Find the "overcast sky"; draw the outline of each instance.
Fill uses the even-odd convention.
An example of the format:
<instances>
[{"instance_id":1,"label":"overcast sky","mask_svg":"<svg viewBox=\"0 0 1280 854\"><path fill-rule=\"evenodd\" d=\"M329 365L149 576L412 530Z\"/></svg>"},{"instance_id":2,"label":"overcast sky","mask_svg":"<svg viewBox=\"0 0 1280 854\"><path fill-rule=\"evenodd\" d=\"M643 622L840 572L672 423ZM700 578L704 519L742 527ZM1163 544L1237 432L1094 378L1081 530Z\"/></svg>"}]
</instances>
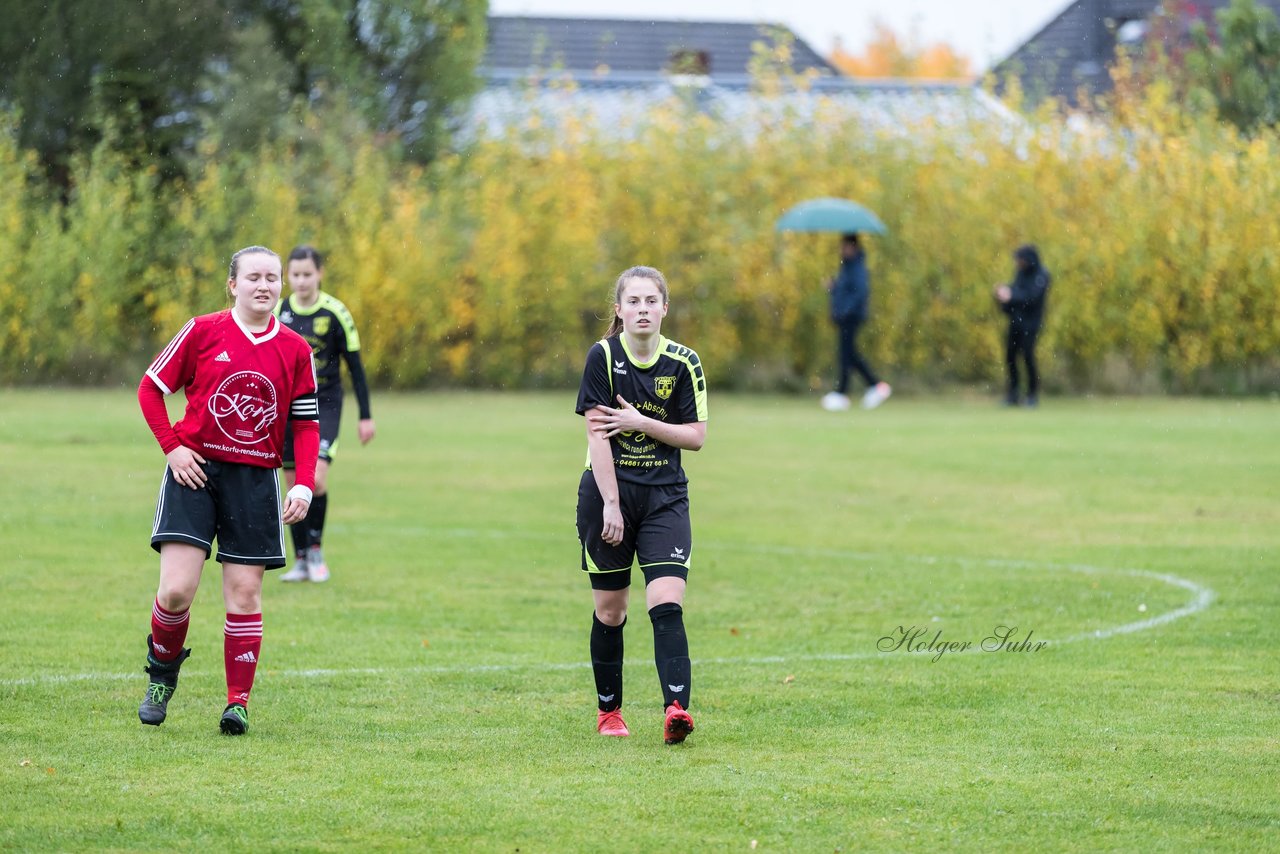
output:
<instances>
[{"instance_id":1,"label":"overcast sky","mask_svg":"<svg viewBox=\"0 0 1280 854\"><path fill-rule=\"evenodd\" d=\"M859 52L872 35L872 21L879 19L903 35L914 31L923 43L945 41L974 62L975 70L982 71L1004 57L1070 4L1070 0L594 0L490 0L490 13L504 15L532 15L756 21L786 24L823 55L829 53L835 37L839 37L848 51Z\"/></svg>"}]
</instances>

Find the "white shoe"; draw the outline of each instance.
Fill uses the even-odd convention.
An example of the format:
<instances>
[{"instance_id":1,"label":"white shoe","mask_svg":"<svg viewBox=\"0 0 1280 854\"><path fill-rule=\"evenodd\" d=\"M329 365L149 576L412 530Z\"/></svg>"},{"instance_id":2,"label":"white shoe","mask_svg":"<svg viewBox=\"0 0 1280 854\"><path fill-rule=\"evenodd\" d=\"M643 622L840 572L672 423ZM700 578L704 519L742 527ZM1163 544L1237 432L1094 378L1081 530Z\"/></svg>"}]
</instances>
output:
<instances>
[{"instance_id":1,"label":"white shoe","mask_svg":"<svg viewBox=\"0 0 1280 854\"><path fill-rule=\"evenodd\" d=\"M847 411L851 406L851 399L846 395L834 391L828 393L822 398L821 403L823 409L829 412Z\"/></svg>"},{"instance_id":2,"label":"white shoe","mask_svg":"<svg viewBox=\"0 0 1280 854\"><path fill-rule=\"evenodd\" d=\"M304 582L309 580L308 568L305 559L299 559L291 569L280 577L280 580L284 582Z\"/></svg>"},{"instance_id":3,"label":"white shoe","mask_svg":"<svg viewBox=\"0 0 1280 854\"><path fill-rule=\"evenodd\" d=\"M307 557L307 571L309 580L314 583L320 583L327 582L330 578L330 572L323 558L321 546L309 546Z\"/></svg>"},{"instance_id":4,"label":"white shoe","mask_svg":"<svg viewBox=\"0 0 1280 854\"><path fill-rule=\"evenodd\" d=\"M892 392L891 387L886 382L881 382L876 385L868 389L862 399L861 405L863 409L869 410L877 407L890 397Z\"/></svg>"}]
</instances>

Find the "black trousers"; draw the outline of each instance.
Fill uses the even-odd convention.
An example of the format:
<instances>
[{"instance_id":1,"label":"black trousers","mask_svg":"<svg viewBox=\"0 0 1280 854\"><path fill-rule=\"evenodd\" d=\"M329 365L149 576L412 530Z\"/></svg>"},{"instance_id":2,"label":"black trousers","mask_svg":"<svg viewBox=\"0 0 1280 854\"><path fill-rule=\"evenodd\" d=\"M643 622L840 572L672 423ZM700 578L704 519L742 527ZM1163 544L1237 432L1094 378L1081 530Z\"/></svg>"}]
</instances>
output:
<instances>
[{"instance_id":1,"label":"black trousers","mask_svg":"<svg viewBox=\"0 0 1280 854\"><path fill-rule=\"evenodd\" d=\"M1018 324L1010 324L1006 341L1006 363L1008 378L1007 400L1015 403L1019 398L1019 382L1018 357L1022 358L1028 374L1027 395L1032 398L1038 396L1039 377L1035 353L1035 346L1040 330L1038 326L1025 326Z\"/></svg>"},{"instance_id":2,"label":"black trousers","mask_svg":"<svg viewBox=\"0 0 1280 854\"><path fill-rule=\"evenodd\" d=\"M847 395L851 371L856 371L865 381L869 387L878 384L879 380L862 357L856 346L856 336L866 318L854 318L836 322L838 333L838 379L836 392Z\"/></svg>"}]
</instances>

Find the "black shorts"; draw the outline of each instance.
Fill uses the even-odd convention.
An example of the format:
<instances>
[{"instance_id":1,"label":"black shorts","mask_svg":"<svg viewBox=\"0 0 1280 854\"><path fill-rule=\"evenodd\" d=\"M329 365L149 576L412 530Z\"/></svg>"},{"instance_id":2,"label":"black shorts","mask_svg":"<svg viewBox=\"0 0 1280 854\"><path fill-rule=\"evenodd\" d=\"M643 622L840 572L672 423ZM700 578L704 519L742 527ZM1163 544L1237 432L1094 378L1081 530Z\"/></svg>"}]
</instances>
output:
<instances>
[{"instance_id":1,"label":"black shorts","mask_svg":"<svg viewBox=\"0 0 1280 854\"><path fill-rule=\"evenodd\" d=\"M208 557L215 536L218 544L217 561L266 566L266 570L285 566L285 547L278 470L240 464L209 461L201 466L207 477L206 486L194 490L178 483L166 465L156 509L151 545L158 552L163 542L183 542L204 548Z\"/></svg>"},{"instance_id":2,"label":"black shorts","mask_svg":"<svg viewBox=\"0 0 1280 854\"><path fill-rule=\"evenodd\" d=\"M328 392L318 396L318 401L320 433L320 445L318 458L331 464L337 453L338 438L343 402L343 396L340 390L336 393ZM287 422L282 453L282 463L285 468L293 469L295 465L291 424Z\"/></svg>"},{"instance_id":3,"label":"black shorts","mask_svg":"<svg viewBox=\"0 0 1280 854\"><path fill-rule=\"evenodd\" d=\"M588 572L593 589L618 590L630 587L632 563L638 561L647 584L660 577L676 577L687 579L691 550L691 532L687 485L644 486L619 480L618 487L624 526L623 541L615 547L602 540L604 502L591 471L587 469L580 480L577 508L577 530L582 549L582 570Z\"/></svg>"}]
</instances>

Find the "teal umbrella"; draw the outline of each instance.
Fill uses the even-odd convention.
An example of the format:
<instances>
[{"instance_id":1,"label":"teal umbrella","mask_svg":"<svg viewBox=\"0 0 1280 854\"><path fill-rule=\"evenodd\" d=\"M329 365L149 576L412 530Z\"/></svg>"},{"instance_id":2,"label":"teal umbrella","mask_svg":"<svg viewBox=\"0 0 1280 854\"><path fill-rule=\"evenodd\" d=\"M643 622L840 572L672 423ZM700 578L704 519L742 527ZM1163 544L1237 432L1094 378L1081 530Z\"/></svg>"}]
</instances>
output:
<instances>
[{"instance_id":1,"label":"teal umbrella","mask_svg":"<svg viewBox=\"0 0 1280 854\"><path fill-rule=\"evenodd\" d=\"M777 231L860 233L884 234L887 230L885 226L872 211L852 201L836 198L818 198L802 202L789 209L777 222L775 227Z\"/></svg>"}]
</instances>

